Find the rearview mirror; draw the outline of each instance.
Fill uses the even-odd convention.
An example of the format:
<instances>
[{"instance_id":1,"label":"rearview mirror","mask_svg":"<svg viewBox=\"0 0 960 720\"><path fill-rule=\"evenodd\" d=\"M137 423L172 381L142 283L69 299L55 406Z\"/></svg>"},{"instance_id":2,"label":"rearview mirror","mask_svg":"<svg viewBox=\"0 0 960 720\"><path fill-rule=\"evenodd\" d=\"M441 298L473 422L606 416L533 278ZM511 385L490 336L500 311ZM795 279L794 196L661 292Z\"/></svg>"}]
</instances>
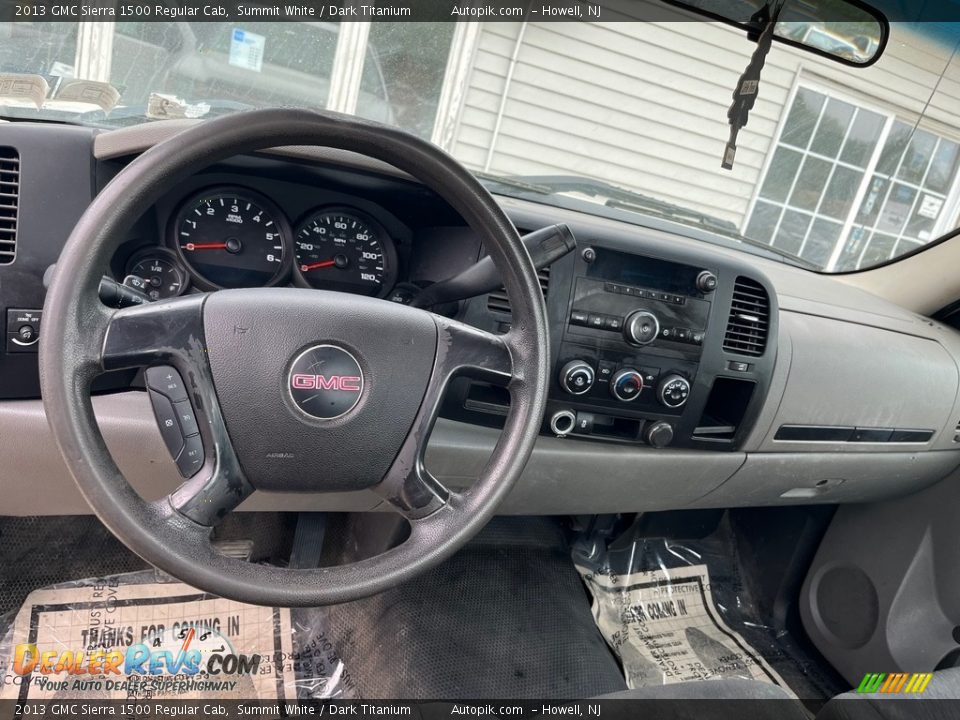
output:
<instances>
[{"instance_id":1,"label":"rearview mirror","mask_svg":"<svg viewBox=\"0 0 960 720\"><path fill-rule=\"evenodd\" d=\"M856 0L785 0L775 28L774 39L847 64L862 66L870 65L878 59L886 44L889 28L886 18L878 11ZM766 5L765 0L667 0L671 4L740 27L750 33L760 32L755 18Z\"/></svg>"}]
</instances>

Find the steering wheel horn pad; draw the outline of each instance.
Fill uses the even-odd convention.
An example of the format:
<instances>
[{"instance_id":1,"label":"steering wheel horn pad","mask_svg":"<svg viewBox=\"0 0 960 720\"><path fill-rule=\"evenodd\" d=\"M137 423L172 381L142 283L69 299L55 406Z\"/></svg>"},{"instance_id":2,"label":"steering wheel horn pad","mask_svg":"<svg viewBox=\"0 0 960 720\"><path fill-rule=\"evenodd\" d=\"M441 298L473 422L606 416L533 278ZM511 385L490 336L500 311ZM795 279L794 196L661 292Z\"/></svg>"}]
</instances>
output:
<instances>
[{"instance_id":1,"label":"steering wheel horn pad","mask_svg":"<svg viewBox=\"0 0 960 720\"><path fill-rule=\"evenodd\" d=\"M368 488L382 481L411 428L426 391L436 357L437 327L430 314L398 304L333 292L276 288L222 291L211 294L204 306L204 330L214 384L232 443L246 475L256 489L278 491L347 491ZM357 376L327 371L322 364L298 375L302 385L314 385L313 397L359 395L356 406L332 419L311 418L291 397L291 365L307 350L320 346L343 349L361 367L357 391L338 389L340 379Z\"/></svg>"},{"instance_id":2,"label":"steering wheel horn pad","mask_svg":"<svg viewBox=\"0 0 960 720\"><path fill-rule=\"evenodd\" d=\"M65 245L46 298L40 346L41 389L48 422L70 472L95 513L122 543L152 564L183 581L223 597L264 605L309 606L344 602L385 590L444 560L486 524L521 473L539 432L546 400L549 354L546 310L533 264L508 218L474 177L440 149L404 131L351 117L304 110L254 110L202 122L145 152L117 174L88 207ZM100 304L97 290L102 273L140 215L177 184L218 161L266 148L293 145L320 145L369 155L411 174L447 201L482 239L512 300L513 329L505 335L494 335L432 313L376 299L315 290L275 288L215 291L115 311ZM411 522L408 540L378 556L343 566L303 570L248 563L219 554L210 542L212 528L257 489L279 492L336 492L370 489ZM205 451L202 469L169 495L157 501L144 500L129 486L107 450L89 398L93 379L106 370L168 365L178 368L193 406ZM452 493L428 473L422 458L449 381L463 373L505 386L512 397L501 438L472 488ZM294 391L318 389L317 397Z\"/></svg>"}]
</instances>

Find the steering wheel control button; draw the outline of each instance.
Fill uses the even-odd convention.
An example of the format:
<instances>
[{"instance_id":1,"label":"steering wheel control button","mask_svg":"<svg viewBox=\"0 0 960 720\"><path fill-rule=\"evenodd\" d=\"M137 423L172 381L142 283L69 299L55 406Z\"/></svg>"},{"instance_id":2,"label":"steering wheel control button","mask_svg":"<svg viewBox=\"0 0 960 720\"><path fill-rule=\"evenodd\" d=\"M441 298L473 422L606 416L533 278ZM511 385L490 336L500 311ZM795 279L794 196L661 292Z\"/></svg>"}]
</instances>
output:
<instances>
[{"instance_id":1,"label":"steering wheel control button","mask_svg":"<svg viewBox=\"0 0 960 720\"><path fill-rule=\"evenodd\" d=\"M688 398L690 391L690 382L685 378L676 374L672 374L664 378L659 387L658 392L658 399L661 404L669 408L678 408L684 405Z\"/></svg>"},{"instance_id":2,"label":"steering wheel control button","mask_svg":"<svg viewBox=\"0 0 960 720\"><path fill-rule=\"evenodd\" d=\"M363 393L364 381L362 370L354 356L342 348L331 345L316 345L303 351L293 360L288 375L288 390L293 403L305 414L315 419L328 420L338 418L348 413L357 405Z\"/></svg>"},{"instance_id":3,"label":"steering wheel control button","mask_svg":"<svg viewBox=\"0 0 960 720\"><path fill-rule=\"evenodd\" d=\"M185 437L199 434L199 430L196 418L192 407L188 399L173 403L182 432Z\"/></svg>"},{"instance_id":4,"label":"steering wheel control button","mask_svg":"<svg viewBox=\"0 0 960 720\"><path fill-rule=\"evenodd\" d=\"M582 360L572 360L563 367L560 373L559 382L564 391L573 395L582 395L588 392L593 386L595 379L595 372L592 366Z\"/></svg>"},{"instance_id":5,"label":"steering wheel control button","mask_svg":"<svg viewBox=\"0 0 960 720\"><path fill-rule=\"evenodd\" d=\"M6 348L9 353L35 353L39 350L37 346L39 339L42 310L35 310L8 309L7 314L6 332L7 338Z\"/></svg>"},{"instance_id":6,"label":"steering wheel control button","mask_svg":"<svg viewBox=\"0 0 960 720\"><path fill-rule=\"evenodd\" d=\"M145 372L145 380L147 387L167 397L172 402L177 402L189 399L182 379L178 371L172 367L166 366L149 367Z\"/></svg>"},{"instance_id":7,"label":"steering wheel control button","mask_svg":"<svg viewBox=\"0 0 960 720\"><path fill-rule=\"evenodd\" d=\"M639 310L632 313L627 317L624 323L623 334L628 343L641 346L653 342L657 337L660 331L660 326L657 317L648 311Z\"/></svg>"},{"instance_id":8,"label":"steering wheel control button","mask_svg":"<svg viewBox=\"0 0 960 720\"><path fill-rule=\"evenodd\" d=\"M181 475L185 478L190 478L198 472L204 463L204 449L200 436L196 435L185 439L183 447L176 459L176 463Z\"/></svg>"},{"instance_id":9,"label":"steering wheel control button","mask_svg":"<svg viewBox=\"0 0 960 720\"><path fill-rule=\"evenodd\" d=\"M155 391L151 390L149 394L155 416L160 429L161 435L172 457L176 459L179 455L184 445L184 438L173 405L167 397Z\"/></svg>"},{"instance_id":10,"label":"steering wheel control button","mask_svg":"<svg viewBox=\"0 0 960 720\"><path fill-rule=\"evenodd\" d=\"M611 393L613 397L622 402L630 402L636 399L640 394L644 386L643 376L637 370L630 368L626 368L617 372L614 376L610 386Z\"/></svg>"}]
</instances>

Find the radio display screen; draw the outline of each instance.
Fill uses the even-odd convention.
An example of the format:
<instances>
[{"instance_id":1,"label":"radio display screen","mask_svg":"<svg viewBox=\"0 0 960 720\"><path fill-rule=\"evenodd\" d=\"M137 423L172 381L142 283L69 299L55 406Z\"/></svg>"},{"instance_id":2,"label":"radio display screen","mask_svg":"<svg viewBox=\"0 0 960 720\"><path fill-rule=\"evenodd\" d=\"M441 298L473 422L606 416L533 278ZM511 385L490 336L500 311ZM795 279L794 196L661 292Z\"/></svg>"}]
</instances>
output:
<instances>
[{"instance_id":1,"label":"radio display screen","mask_svg":"<svg viewBox=\"0 0 960 720\"><path fill-rule=\"evenodd\" d=\"M587 277L639 287L655 289L685 295L697 294L695 282L700 269L664 260L600 248L596 248L596 260L588 266Z\"/></svg>"}]
</instances>

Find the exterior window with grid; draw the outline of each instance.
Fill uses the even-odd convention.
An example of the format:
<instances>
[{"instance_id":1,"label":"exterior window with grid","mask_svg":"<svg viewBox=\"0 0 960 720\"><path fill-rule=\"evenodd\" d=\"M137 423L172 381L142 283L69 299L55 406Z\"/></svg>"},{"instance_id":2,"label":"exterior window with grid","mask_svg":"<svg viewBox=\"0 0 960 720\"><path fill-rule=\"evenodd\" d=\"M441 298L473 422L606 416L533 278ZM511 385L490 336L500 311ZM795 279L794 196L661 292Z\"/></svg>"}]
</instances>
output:
<instances>
[{"instance_id":1,"label":"exterior window with grid","mask_svg":"<svg viewBox=\"0 0 960 720\"><path fill-rule=\"evenodd\" d=\"M957 174L960 143L925 130L916 129L893 115L867 109L807 87L798 87L744 231L746 236L801 257L824 269L839 271L868 267L913 250L949 230L955 211L951 196Z\"/></svg>"}]
</instances>

